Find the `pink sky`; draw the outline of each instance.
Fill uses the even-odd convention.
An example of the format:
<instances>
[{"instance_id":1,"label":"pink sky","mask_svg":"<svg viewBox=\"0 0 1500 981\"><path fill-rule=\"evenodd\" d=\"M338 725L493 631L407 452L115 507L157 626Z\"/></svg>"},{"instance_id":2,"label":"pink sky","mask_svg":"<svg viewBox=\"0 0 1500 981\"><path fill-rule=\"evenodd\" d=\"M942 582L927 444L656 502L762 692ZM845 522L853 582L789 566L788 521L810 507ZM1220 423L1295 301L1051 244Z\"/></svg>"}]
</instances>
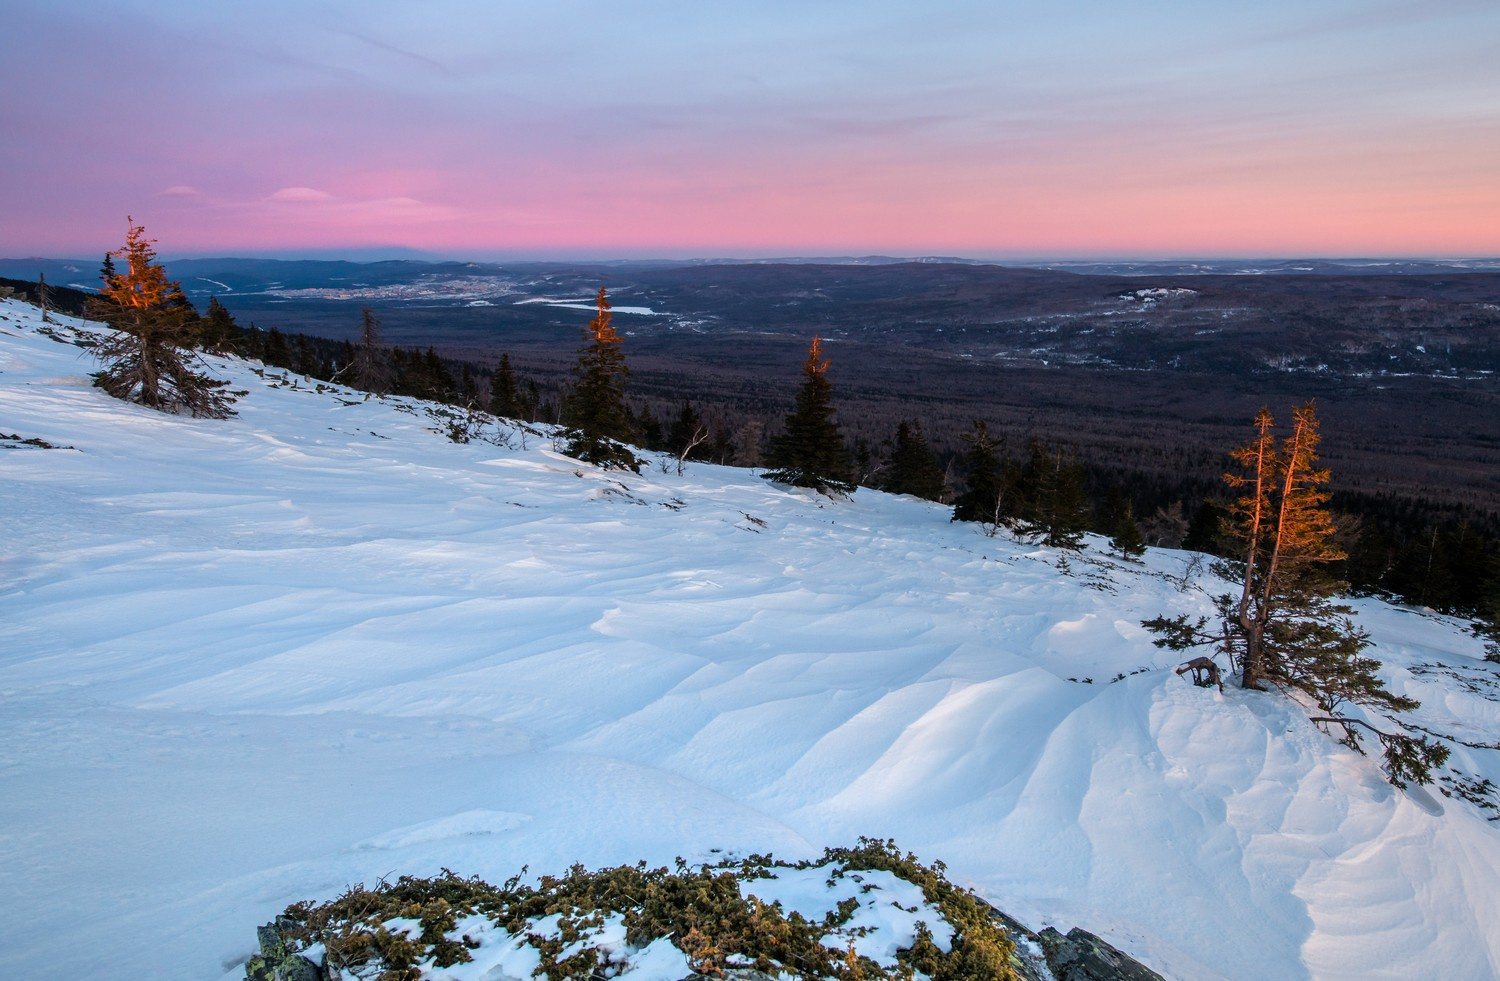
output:
<instances>
[{"instance_id":1,"label":"pink sky","mask_svg":"<svg viewBox=\"0 0 1500 981\"><path fill-rule=\"evenodd\" d=\"M732 6L696 2L399 5L386 1L242 5L18 0L7 34L28 39L0 60L5 99L0 256L91 256L122 242L127 213L146 225L164 255L411 249L460 258L766 255L855 253L1049 256L1500 255L1500 4L1485 2L1271 2L1234 10L1184 3L1066 5L1071 15L1004 4L769 0Z\"/></svg>"}]
</instances>

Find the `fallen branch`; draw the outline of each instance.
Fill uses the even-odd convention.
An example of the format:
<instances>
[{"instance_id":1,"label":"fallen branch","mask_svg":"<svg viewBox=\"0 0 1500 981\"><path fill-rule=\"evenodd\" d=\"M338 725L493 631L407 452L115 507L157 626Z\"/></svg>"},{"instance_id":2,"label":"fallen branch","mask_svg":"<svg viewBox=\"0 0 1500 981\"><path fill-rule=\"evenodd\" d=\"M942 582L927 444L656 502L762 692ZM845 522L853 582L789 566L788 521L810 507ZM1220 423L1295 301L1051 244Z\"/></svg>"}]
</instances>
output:
<instances>
[{"instance_id":1,"label":"fallen branch","mask_svg":"<svg viewBox=\"0 0 1500 981\"><path fill-rule=\"evenodd\" d=\"M1217 686L1221 694L1223 690L1220 667L1210 658L1205 656L1200 656L1182 664L1176 669L1175 673L1181 675L1191 671L1193 675L1193 683L1199 687Z\"/></svg>"}]
</instances>

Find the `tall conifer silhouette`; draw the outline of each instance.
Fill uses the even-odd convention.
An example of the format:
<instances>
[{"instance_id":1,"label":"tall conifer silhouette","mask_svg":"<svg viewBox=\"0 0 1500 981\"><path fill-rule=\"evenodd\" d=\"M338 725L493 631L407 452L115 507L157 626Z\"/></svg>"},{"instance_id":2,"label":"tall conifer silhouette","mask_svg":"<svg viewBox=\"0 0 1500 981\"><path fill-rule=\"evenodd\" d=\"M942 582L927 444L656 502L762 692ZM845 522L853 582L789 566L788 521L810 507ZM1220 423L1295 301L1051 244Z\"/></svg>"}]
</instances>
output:
<instances>
[{"instance_id":1,"label":"tall conifer silhouette","mask_svg":"<svg viewBox=\"0 0 1500 981\"><path fill-rule=\"evenodd\" d=\"M639 471L641 462L624 442L632 435L632 423L625 401L625 384L629 374L622 348L622 340L612 326L611 308L605 288L601 287L596 298L597 314L584 330L584 345L579 351L574 373L576 380L564 403L563 423L567 429L566 453L583 461L604 467Z\"/></svg>"},{"instance_id":2,"label":"tall conifer silhouette","mask_svg":"<svg viewBox=\"0 0 1500 981\"><path fill-rule=\"evenodd\" d=\"M783 433L773 440L768 462L773 469L763 475L766 479L795 486L810 487L824 493L853 493L855 486L851 479L849 455L834 415L831 385L827 378L829 362L823 355L821 338L815 336L810 346L808 358L802 365L804 381L797 395L793 411L786 416Z\"/></svg>"}]
</instances>

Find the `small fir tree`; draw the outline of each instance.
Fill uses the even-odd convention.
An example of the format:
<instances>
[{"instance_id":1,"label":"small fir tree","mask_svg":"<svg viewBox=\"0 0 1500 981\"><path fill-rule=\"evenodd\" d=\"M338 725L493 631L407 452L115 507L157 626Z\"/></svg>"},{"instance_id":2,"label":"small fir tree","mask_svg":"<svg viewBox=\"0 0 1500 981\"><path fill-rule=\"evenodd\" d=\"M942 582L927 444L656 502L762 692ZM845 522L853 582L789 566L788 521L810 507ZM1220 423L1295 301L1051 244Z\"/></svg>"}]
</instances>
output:
<instances>
[{"instance_id":1,"label":"small fir tree","mask_svg":"<svg viewBox=\"0 0 1500 981\"><path fill-rule=\"evenodd\" d=\"M662 422L650 405L642 405L641 409L632 415L633 425L636 436L636 446L653 451L664 452L669 450L667 434Z\"/></svg>"},{"instance_id":2,"label":"small fir tree","mask_svg":"<svg viewBox=\"0 0 1500 981\"><path fill-rule=\"evenodd\" d=\"M624 442L632 436L631 419L625 399L625 387L629 372L624 357L621 339L611 324L611 308L605 288L601 287L596 298L597 314L584 330L584 344L578 353L574 385L564 400L563 421L566 428L566 453L579 459L605 468L639 470L642 463Z\"/></svg>"},{"instance_id":3,"label":"small fir tree","mask_svg":"<svg viewBox=\"0 0 1500 981\"><path fill-rule=\"evenodd\" d=\"M528 378L522 387L521 402L521 414L523 418L532 421L545 421L552 416L552 405L543 399L539 388L535 380Z\"/></svg>"},{"instance_id":4,"label":"small fir tree","mask_svg":"<svg viewBox=\"0 0 1500 981\"><path fill-rule=\"evenodd\" d=\"M1114 523L1114 528L1110 535L1110 548L1125 558L1136 558L1145 553L1146 545L1142 532L1135 518L1133 505L1127 501L1124 508Z\"/></svg>"},{"instance_id":5,"label":"small fir tree","mask_svg":"<svg viewBox=\"0 0 1500 981\"><path fill-rule=\"evenodd\" d=\"M808 357L802 367L804 379L791 412L786 416L783 432L772 441L768 462L772 469L763 475L768 480L793 486L812 488L823 494L854 493L855 487L850 472L850 458L838 425L832 403L832 387L827 377L829 360L823 356L821 339L815 336L810 346Z\"/></svg>"},{"instance_id":6,"label":"small fir tree","mask_svg":"<svg viewBox=\"0 0 1500 981\"><path fill-rule=\"evenodd\" d=\"M201 370L201 362L190 350L197 337L199 319L177 283L169 281L144 230L130 218L126 245L106 256L106 277L97 296L90 299L89 316L107 323L116 331L93 350L104 367L94 375L95 384L111 395L165 412L187 411L196 417L223 418L232 415L233 397L223 390L227 383L210 377ZM125 261L125 272L114 272L113 256Z\"/></svg>"},{"instance_id":7,"label":"small fir tree","mask_svg":"<svg viewBox=\"0 0 1500 981\"><path fill-rule=\"evenodd\" d=\"M1145 552L1145 540L1142 530L1135 517L1133 504L1117 485L1110 484L1105 492L1103 501L1097 510L1097 530L1110 538L1110 548L1128 560Z\"/></svg>"},{"instance_id":8,"label":"small fir tree","mask_svg":"<svg viewBox=\"0 0 1500 981\"><path fill-rule=\"evenodd\" d=\"M851 481L857 485L874 487L879 485L876 479L879 474L886 469L886 461L876 463L869 441L862 435L855 439L850 457L851 467Z\"/></svg>"}]
</instances>

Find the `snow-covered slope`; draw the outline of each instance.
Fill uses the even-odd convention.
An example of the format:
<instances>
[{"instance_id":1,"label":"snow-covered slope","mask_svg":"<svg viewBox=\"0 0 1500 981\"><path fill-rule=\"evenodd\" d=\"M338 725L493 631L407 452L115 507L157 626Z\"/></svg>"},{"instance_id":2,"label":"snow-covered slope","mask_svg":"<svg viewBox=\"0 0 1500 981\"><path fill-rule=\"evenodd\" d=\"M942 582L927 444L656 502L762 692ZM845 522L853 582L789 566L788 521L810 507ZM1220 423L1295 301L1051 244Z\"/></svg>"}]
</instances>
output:
<instances>
[{"instance_id":1,"label":"snow-covered slope","mask_svg":"<svg viewBox=\"0 0 1500 981\"><path fill-rule=\"evenodd\" d=\"M248 393L225 422L170 417L111 399L88 384L94 365L63 326L47 337L33 309L5 300L0 310L0 977L209 978L236 976L261 924L292 900L328 898L353 882L442 869L500 880L515 872L763 851L794 860L864 835L890 837L1032 925L1084 926L1170 976L1186 978L1485 978L1500 972L1500 832L1475 805L1435 793L1394 791L1370 758L1339 745L1283 695L1194 689L1138 624L1158 612L1207 611L1215 582L1182 552L1152 551L1140 565L988 538L935 505L864 491L843 502L776 488L747 471L696 465L686 473L609 474L576 465L535 435L506 446L451 443L419 404L327 390L234 360L211 365ZM1394 688L1424 700L1412 720L1477 745L1500 741L1496 677L1460 623L1362 600L1359 609ZM1457 744L1449 770L1500 781L1500 753Z\"/></svg>"}]
</instances>

